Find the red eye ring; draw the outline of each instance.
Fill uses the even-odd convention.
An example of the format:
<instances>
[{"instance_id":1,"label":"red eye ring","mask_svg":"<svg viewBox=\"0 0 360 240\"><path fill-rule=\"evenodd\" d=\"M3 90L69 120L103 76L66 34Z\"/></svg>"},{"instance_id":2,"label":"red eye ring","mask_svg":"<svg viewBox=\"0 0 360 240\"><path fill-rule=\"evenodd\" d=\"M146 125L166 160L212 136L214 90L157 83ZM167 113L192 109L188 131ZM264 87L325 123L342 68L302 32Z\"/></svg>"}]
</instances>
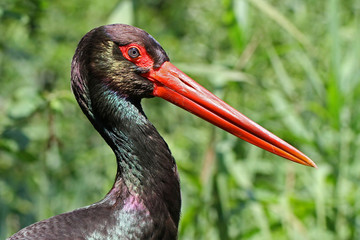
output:
<instances>
[{"instance_id":1,"label":"red eye ring","mask_svg":"<svg viewBox=\"0 0 360 240\"><path fill-rule=\"evenodd\" d=\"M144 68L148 68L146 69L153 67L154 63L154 62L151 55L149 54L144 46L134 43L130 43L130 44L119 46L122 56L139 67Z\"/></svg>"}]
</instances>

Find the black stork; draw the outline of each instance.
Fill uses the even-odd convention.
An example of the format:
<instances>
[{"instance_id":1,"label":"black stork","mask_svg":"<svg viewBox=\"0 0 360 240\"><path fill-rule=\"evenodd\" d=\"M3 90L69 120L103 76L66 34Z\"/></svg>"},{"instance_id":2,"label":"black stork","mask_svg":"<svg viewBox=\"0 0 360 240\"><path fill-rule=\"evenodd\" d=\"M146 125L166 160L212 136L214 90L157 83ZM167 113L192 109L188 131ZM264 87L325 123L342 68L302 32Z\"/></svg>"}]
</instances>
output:
<instances>
[{"instance_id":1,"label":"black stork","mask_svg":"<svg viewBox=\"0 0 360 240\"><path fill-rule=\"evenodd\" d=\"M72 61L71 86L74 94L82 110L96 129L111 147L115 154L117 162L117 171L115 183L104 199L94 204L35 223L21 230L8 239L34 239L38 240L53 239L100 239L177 239L181 202L179 178L175 161L166 143L144 114L140 103L142 98L160 97L198 116L244 140L279 156L304 165L316 167L312 160L298 150L247 118L201 86L170 63L169 58L161 46L151 35L136 27L120 24L97 27L87 33L79 43Z\"/></svg>"}]
</instances>

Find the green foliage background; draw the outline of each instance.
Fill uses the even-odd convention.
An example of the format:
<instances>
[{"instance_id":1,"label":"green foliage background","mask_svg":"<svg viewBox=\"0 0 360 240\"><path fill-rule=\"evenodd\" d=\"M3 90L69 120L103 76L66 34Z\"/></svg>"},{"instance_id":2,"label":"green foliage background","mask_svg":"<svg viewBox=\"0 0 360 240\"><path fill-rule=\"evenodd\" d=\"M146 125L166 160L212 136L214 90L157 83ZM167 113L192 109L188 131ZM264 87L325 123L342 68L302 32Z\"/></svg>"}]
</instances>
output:
<instances>
[{"instance_id":1,"label":"green foliage background","mask_svg":"<svg viewBox=\"0 0 360 240\"><path fill-rule=\"evenodd\" d=\"M152 1L140 0L126 1L1 0L0 6L0 239L3 239L29 224L100 200L111 187L116 171L115 159L109 148L83 115L69 88L70 62L78 41L89 30L100 25L112 23L128 23L144 29L154 36L167 51L174 64L234 107L304 152L318 164L318 170L291 163L252 146L160 99L144 100L145 112L169 144L179 167L182 183L183 204L179 239L360 239L360 58L360 0L339 1L285 0L216 0Z\"/></svg>"}]
</instances>

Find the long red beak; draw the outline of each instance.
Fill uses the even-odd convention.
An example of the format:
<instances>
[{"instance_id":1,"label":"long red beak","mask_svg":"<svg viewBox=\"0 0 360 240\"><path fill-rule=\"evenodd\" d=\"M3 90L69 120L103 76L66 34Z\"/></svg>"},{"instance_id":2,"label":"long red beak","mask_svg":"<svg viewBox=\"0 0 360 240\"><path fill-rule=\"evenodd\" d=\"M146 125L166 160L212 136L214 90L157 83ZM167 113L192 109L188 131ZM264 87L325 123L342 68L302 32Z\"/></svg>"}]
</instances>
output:
<instances>
[{"instance_id":1,"label":"long red beak","mask_svg":"<svg viewBox=\"0 0 360 240\"><path fill-rule=\"evenodd\" d=\"M154 87L153 94L166 100L204 119L230 133L248 142L275 154L295 162L308 166L317 167L315 163L304 154L286 142L252 121L217 97L193 80L169 62L165 62L160 68L152 69L142 76L147 78L154 83Z\"/></svg>"}]
</instances>

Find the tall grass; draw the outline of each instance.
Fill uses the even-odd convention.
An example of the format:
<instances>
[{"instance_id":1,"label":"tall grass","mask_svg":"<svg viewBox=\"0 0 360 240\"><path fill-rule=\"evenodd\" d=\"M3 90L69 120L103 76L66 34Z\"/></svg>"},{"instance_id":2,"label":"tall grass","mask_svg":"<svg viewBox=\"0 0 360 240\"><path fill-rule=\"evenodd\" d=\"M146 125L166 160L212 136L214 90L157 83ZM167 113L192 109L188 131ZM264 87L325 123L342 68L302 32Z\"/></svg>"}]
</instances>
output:
<instances>
[{"instance_id":1,"label":"tall grass","mask_svg":"<svg viewBox=\"0 0 360 240\"><path fill-rule=\"evenodd\" d=\"M113 22L124 22L136 25L150 32L165 48L174 64L234 107L304 152L318 164L318 169L307 168L281 159L250 145L159 99L144 99L145 111L169 144L180 170L183 204L179 239L360 239L359 145L360 119L359 97L360 63L359 1L313 1L243 0L225 1L205 0L173 2L169 1L107 1L98 2L30 1L26 4L21 1L6 1L0 5L0 22L2 29L0 63L1 80L0 97L0 221L0 238L3 239L19 229L36 221L98 201L110 188L116 171L114 158L110 150L86 120L77 106L69 89L70 61L78 40L92 27Z\"/></svg>"}]
</instances>

